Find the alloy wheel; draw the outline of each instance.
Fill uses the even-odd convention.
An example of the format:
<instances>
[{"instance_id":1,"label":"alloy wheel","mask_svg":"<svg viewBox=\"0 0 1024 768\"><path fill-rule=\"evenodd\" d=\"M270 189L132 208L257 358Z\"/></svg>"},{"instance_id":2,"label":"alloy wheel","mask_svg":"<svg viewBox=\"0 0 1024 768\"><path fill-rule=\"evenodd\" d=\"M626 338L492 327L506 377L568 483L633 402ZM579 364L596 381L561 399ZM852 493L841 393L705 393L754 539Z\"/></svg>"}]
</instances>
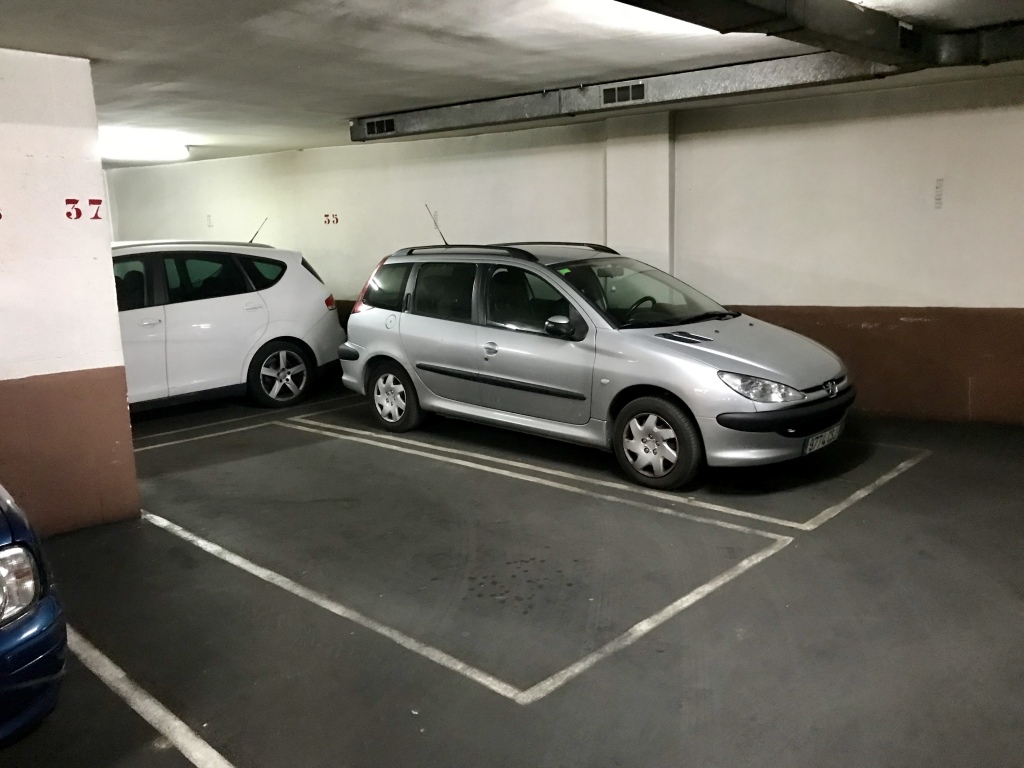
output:
<instances>
[{"instance_id":1,"label":"alloy wheel","mask_svg":"<svg viewBox=\"0 0 1024 768\"><path fill-rule=\"evenodd\" d=\"M623 446L627 458L635 470L649 477L660 478L668 474L677 463L679 446L676 433L666 421L653 413L639 413L628 422L622 436Z\"/></svg>"},{"instance_id":2,"label":"alloy wheel","mask_svg":"<svg viewBox=\"0 0 1024 768\"><path fill-rule=\"evenodd\" d=\"M260 382L265 393L273 400L280 402L286 402L294 399L302 393L306 385L308 376L306 365L297 353L287 350L280 350L270 354L263 363L260 372Z\"/></svg>"},{"instance_id":3,"label":"alloy wheel","mask_svg":"<svg viewBox=\"0 0 1024 768\"><path fill-rule=\"evenodd\" d=\"M393 373L386 373L377 379L374 390L374 404L382 419L390 423L396 423L401 419L406 410L406 391L400 380Z\"/></svg>"}]
</instances>

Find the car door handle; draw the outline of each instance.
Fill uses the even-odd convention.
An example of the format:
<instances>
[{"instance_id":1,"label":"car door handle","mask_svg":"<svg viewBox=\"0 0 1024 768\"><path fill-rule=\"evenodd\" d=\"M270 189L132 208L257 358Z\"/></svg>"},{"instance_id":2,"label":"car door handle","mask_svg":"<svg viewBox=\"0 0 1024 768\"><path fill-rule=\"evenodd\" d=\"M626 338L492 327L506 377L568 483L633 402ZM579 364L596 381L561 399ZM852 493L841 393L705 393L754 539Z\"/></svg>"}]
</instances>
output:
<instances>
[{"instance_id":1,"label":"car door handle","mask_svg":"<svg viewBox=\"0 0 1024 768\"><path fill-rule=\"evenodd\" d=\"M483 349L486 355L491 356L498 354L498 345L493 342L489 342L484 345Z\"/></svg>"},{"instance_id":2,"label":"car door handle","mask_svg":"<svg viewBox=\"0 0 1024 768\"><path fill-rule=\"evenodd\" d=\"M264 305L257 303L248 303L242 308L246 311L250 312L259 310L264 308Z\"/></svg>"},{"instance_id":3,"label":"car door handle","mask_svg":"<svg viewBox=\"0 0 1024 768\"><path fill-rule=\"evenodd\" d=\"M140 322L140 326L149 327L158 325L162 323L162 319L156 318L158 319L150 319L144 320Z\"/></svg>"}]
</instances>

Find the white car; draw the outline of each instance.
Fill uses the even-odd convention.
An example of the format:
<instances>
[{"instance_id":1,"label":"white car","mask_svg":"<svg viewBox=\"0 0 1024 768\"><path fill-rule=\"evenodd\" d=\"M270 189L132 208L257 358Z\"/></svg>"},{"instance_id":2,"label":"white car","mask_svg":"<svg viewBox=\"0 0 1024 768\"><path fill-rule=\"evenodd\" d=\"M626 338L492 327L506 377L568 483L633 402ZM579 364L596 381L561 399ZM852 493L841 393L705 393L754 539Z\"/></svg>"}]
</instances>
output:
<instances>
[{"instance_id":1,"label":"white car","mask_svg":"<svg viewBox=\"0 0 1024 768\"><path fill-rule=\"evenodd\" d=\"M185 398L199 394L249 394L266 407L293 405L306 396L317 369L338 359L338 347L345 339L333 297L311 265L298 253L250 243L173 241L114 243L113 262L129 403L134 404L169 398Z\"/></svg>"}]
</instances>

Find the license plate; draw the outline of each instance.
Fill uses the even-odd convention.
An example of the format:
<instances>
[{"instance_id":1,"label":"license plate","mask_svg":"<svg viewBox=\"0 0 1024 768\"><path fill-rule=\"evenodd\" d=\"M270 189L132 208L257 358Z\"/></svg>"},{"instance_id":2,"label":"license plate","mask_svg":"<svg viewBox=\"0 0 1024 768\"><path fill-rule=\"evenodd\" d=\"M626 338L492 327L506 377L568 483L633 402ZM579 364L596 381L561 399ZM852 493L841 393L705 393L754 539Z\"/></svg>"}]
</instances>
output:
<instances>
[{"instance_id":1,"label":"license plate","mask_svg":"<svg viewBox=\"0 0 1024 768\"><path fill-rule=\"evenodd\" d=\"M812 436L807 439L804 448L804 455L817 451L836 441L843 431L844 424L840 423L821 433Z\"/></svg>"}]
</instances>

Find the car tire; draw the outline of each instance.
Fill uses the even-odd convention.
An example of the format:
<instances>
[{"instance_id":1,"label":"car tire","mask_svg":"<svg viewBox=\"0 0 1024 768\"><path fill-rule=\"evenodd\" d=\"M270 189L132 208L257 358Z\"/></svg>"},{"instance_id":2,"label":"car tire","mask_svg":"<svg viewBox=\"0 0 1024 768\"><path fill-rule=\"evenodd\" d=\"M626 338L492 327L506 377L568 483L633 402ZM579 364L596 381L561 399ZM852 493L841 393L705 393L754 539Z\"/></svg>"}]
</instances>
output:
<instances>
[{"instance_id":1,"label":"car tire","mask_svg":"<svg viewBox=\"0 0 1024 768\"><path fill-rule=\"evenodd\" d=\"M423 415L415 388L409 375L400 364L393 362L384 362L375 368L369 379L367 395L378 423L385 430L398 433L416 429L422 421Z\"/></svg>"},{"instance_id":2,"label":"car tire","mask_svg":"<svg viewBox=\"0 0 1024 768\"><path fill-rule=\"evenodd\" d=\"M622 469L633 482L647 487L665 490L677 488L693 480L702 464L704 454L701 436L691 417L678 405L664 397L640 397L627 404L617 416L613 429L613 449Z\"/></svg>"},{"instance_id":3,"label":"car tire","mask_svg":"<svg viewBox=\"0 0 1024 768\"><path fill-rule=\"evenodd\" d=\"M278 408L296 405L307 397L312 386L315 370L315 366L308 351L299 345L286 340L275 340L266 344L257 351L250 364L247 378L248 392L259 404L269 408Z\"/></svg>"}]
</instances>

